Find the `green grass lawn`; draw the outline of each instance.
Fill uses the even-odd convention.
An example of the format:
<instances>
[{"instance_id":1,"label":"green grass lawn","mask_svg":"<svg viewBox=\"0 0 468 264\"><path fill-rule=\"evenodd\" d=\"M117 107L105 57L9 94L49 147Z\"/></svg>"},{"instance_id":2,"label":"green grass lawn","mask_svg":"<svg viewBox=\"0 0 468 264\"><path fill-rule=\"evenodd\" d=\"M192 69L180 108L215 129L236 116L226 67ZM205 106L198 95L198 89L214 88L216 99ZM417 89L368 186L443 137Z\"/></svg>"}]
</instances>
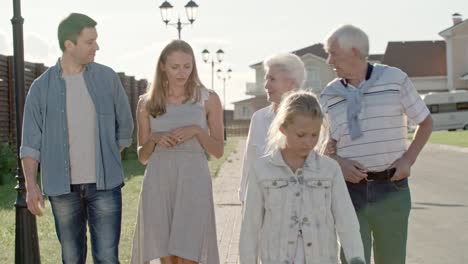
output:
<instances>
[{"instance_id":1,"label":"green grass lawn","mask_svg":"<svg viewBox=\"0 0 468 264\"><path fill-rule=\"evenodd\" d=\"M123 189L123 211L120 250L120 259L121 263L129 263L134 229L135 224L141 186L143 178L144 168L137 160L134 152L130 151L127 155L127 160L124 161L124 167L126 178L126 183ZM0 217L2 224L0 231L0 263L14 263L15 225L15 211L13 205L16 198L15 183L14 179L12 179L0 187ZM46 264L52 264L61 263L60 250L60 246L57 239L51 211L50 205L47 201L44 216L36 218L37 222L41 259L41 263ZM219 171L220 167L237 145L238 138L229 138L225 146L224 156L217 160L211 157L209 164L213 177L215 177ZM88 242L88 254L87 263L92 263L91 251Z\"/></svg>"},{"instance_id":2,"label":"green grass lawn","mask_svg":"<svg viewBox=\"0 0 468 264\"><path fill-rule=\"evenodd\" d=\"M463 147L468 147L468 131L466 130L458 130L456 131L434 131L431 135L430 140L429 138L429 143L434 144L439 144L456 146ZM410 134L409 137L411 140L414 134Z\"/></svg>"}]
</instances>

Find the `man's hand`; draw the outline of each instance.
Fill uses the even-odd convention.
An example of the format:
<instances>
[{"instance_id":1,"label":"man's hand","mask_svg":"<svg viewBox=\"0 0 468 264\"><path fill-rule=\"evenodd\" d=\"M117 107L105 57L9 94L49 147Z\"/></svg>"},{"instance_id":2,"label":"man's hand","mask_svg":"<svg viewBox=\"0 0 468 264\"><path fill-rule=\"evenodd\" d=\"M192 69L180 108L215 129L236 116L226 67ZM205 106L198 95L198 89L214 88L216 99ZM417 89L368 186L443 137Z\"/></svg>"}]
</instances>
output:
<instances>
[{"instance_id":1,"label":"man's hand","mask_svg":"<svg viewBox=\"0 0 468 264\"><path fill-rule=\"evenodd\" d=\"M367 177L367 171L364 166L362 166L359 162L347 159L345 159L337 157L336 159L340 166L342 170L345 180L352 183L359 183L359 182Z\"/></svg>"},{"instance_id":2,"label":"man's hand","mask_svg":"<svg viewBox=\"0 0 468 264\"><path fill-rule=\"evenodd\" d=\"M328 156L333 156L337 154L337 141L332 139L329 139L326 144L325 151L324 149L324 154Z\"/></svg>"},{"instance_id":3,"label":"man's hand","mask_svg":"<svg viewBox=\"0 0 468 264\"><path fill-rule=\"evenodd\" d=\"M175 147L173 146L177 145L177 140L171 133L167 132L155 132L151 134L151 140L157 144L158 144L164 147L168 148Z\"/></svg>"},{"instance_id":4,"label":"man's hand","mask_svg":"<svg viewBox=\"0 0 468 264\"><path fill-rule=\"evenodd\" d=\"M41 190L37 184L33 184L32 186L26 186L27 193L26 194L26 199L28 210L33 214L37 216L42 216L42 208L45 206Z\"/></svg>"},{"instance_id":5,"label":"man's hand","mask_svg":"<svg viewBox=\"0 0 468 264\"><path fill-rule=\"evenodd\" d=\"M396 170L394 174L391 179L391 181L398 181L406 178L410 176L411 164L411 162L403 155L402 157L398 159L392 164L391 168L395 168Z\"/></svg>"},{"instance_id":6,"label":"man's hand","mask_svg":"<svg viewBox=\"0 0 468 264\"><path fill-rule=\"evenodd\" d=\"M171 133L173 137L177 140L177 144L180 144L192 138L197 135L200 131L201 130L199 126L193 125L194 126L189 126L178 128L172 131Z\"/></svg>"},{"instance_id":7,"label":"man's hand","mask_svg":"<svg viewBox=\"0 0 468 264\"><path fill-rule=\"evenodd\" d=\"M324 154L336 160L339 164L341 168L343 174L346 181L353 183L358 183L363 179L367 177L367 171L364 166L362 166L359 162L341 158L337 154L337 141L333 139L329 139L326 144L325 151L324 149Z\"/></svg>"}]
</instances>

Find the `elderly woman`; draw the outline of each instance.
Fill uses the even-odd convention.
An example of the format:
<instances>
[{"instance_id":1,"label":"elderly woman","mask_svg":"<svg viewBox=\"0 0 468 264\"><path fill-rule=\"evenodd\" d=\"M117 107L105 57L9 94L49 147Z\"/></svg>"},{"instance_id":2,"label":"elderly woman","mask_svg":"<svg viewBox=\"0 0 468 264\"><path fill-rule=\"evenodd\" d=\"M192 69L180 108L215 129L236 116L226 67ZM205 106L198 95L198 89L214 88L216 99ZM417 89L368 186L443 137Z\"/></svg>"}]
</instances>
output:
<instances>
[{"instance_id":1,"label":"elderly woman","mask_svg":"<svg viewBox=\"0 0 468 264\"><path fill-rule=\"evenodd\" d=\"M264 61L265 77L265 88L267 95L267 100L272 104L255 112L252 117L248 134L244 156L242 173L239 194L240 201L244 203L246 196L246 191L248 180L248 171L253 161L263 155L266 147L268 130L275 116L278 107L284 94L292 90L298 89L302 87L306 75L305 71L304 64L298 56L290 53L279 53L268 58Z\"/></svg>"}]
</instances>

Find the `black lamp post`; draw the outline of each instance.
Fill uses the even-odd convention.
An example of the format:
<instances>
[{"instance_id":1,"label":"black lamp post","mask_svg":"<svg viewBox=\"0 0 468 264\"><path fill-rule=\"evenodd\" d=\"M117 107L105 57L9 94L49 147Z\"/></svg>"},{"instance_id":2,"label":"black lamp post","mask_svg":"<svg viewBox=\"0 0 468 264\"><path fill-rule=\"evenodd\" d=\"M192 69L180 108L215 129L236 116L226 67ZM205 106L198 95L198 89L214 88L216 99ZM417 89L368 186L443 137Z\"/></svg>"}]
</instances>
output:
<instances>
[{"instance_id":1,"label":"black lamp post","mask_svg":"<svg viewBox=\"0 0 468 264\"><path fill-rule=\"evenodd\" d=\"M211 89L214 90L214 67L215 63L220 63L223 61L224 57L224 52L222 49L218 49L216 52L216 58L213 57L215 56L211 56L211 53L206 49L205 48L202 52L202 57L205 63L210 63L211 65L211 74L212 72L211 81Z\"/></svg>"},{"instance_id":2,"label":"black lamp post","mask_svg":"<svg viewBox=\"0 0 468 264\"><path fill-rule=\"evenodd\" d=\"M40 259L36 220L35 216L31 214L27 208L26 197L25 181L21 165L21 161L18 155L17 162L17 184L15 188L17 192L17 197L15 202L16 214L15 245L15 263L20 264L40 263ZM14 52L15 106L16 114L16 149L18 154L21 146L22 125L25 96L24 65L23 25L24 20L21 15L21 0L13 0L13 9L14 15L11 20L13 28Z\"/></svg>"},{"instance_id":3,"label":"black lamp post","mask_svg":"<svg viewBox=\"0 0 468 264\"><path fill-rule=\"evenodd\" d=\"M186 13L187 19L190 22L188 23L181 22L179 15L176 23L170 23L173 6L166 0L161 4L159 8L160 8L161 15L163 22L167 25L175 26L177 28L178 32L178 38L181 39L181 34L182 26L185 25L192 25L195 20L197 15L198 5L192 0L189 1L185 6Z\"/></svg>"},{"instance_id":4,"label":"black lamp post","mask_svg":"<svg viewBox=\"0 0 468 264\"><path fill-rule=\"evenodd\" d=\"M227 140L226 118L226 90L225 92L226 84L226 80L230 79L231 77L232 70L230 68L225 71L224 71L220 69L217 70L217 78L223 80L223 115L224 133L224 140Z\"/></svg>"}]
</instances>

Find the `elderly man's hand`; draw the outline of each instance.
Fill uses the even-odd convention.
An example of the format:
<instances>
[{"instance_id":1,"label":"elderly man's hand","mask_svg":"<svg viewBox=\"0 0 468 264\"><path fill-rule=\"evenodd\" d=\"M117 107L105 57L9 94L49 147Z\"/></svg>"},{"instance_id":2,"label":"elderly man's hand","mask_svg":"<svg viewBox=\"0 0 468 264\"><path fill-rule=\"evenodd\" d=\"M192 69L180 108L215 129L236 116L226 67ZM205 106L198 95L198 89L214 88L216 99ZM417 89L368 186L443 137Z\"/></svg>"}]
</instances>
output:
<instances>
[{"instance_id":1,"label":"elderly man's hand","mask_svg":"<svg viewBox=\"0 0 468 264\"><path fill-rule=\"evenodd\" d=\"M391 181L397 181L402 180L410 176L411 166L411 162L403 155L402 157L398 159L393 163L391 167L396 169L395 173L394 174L391 179Z\"/></svg>"},{"instance_id":2,"label":"elderly man's hand","mask_svg":"<svg viewBox=\"0 0 468 264\"><path fill-rule=\"evenodd\" d=\"M342 170L342 172L346 181L353 183L357 183L366 178L367 176L367 171L364 166L362 166L359 162L347 159L344 159L337 156L336 160L337 160Z\"/></svg>"},{"instance_id":3,"label":"elderly man's hand","mask_svg":"<svg viewBox=\"0 0 468 264\"><path fill-rule=\"evenodd\" d=\"M337 141L332 139L329 139L326 144L325 151L324 149L324 154L328 156L333 156L337 154L337 149L336 144L337 146Z\"/></svg>"}]
</instances>

